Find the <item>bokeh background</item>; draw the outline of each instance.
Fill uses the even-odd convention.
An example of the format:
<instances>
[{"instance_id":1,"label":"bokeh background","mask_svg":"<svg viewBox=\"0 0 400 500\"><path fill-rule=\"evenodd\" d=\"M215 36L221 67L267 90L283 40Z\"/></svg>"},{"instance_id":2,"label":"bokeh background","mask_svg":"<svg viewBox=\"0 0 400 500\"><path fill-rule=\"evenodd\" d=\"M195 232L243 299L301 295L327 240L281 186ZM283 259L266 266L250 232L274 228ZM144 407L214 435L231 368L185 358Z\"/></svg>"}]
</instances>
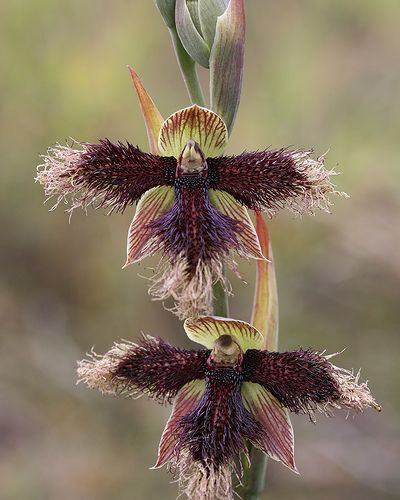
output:
<instances>
[{"instance_id":1,"label":"bokeh background","mask_svg":"<svg viewBox=\"0 0 400 500\"><path fill-rule=\"evenodd\" d=\"M102 353L118 338L136 339L141 331L163 336L180 345L189 345L178 321L147 296L147 282L137 277L151 262L122 271L127 229L134 210L108 217L101 213L75 213L70 224L62 209L48 214L41 187L32 182L40 156L50 144L73 137L84 141L127 139L146 148L146 135L126 64L134 66L165 117L188 103L166 29L151 0L1 0L0 5L1 102L0 121L1 181L0 185L1 267L0 298L1 345L0 356L0 498L7 500L91 500L174 499L177 489L165 471L149 471L169 409L143 399L136 401L108 398L75 384L75 364L92 346ZM327 163L342 173L336 183L352 197L337 200L332 215L321 214L301 220L283 213L270 223L276 259L280 296L282 349L312 346L333 352L348 348L336 361L346 367L361 367L384 411L381 415L369 411L355 418L319 419L316 427L304 417L294 417L297 462L302 474L297 477L278 464L269 463L268 487L263 499L400 499L400 399L399 395L400 315L400 198L399 157L400 120L400 3L395 0L307 0L255 1L248 1L248 31L246 69L242 102L229 152L268 146L313 146L318 154L328 151ZM233 278L235 297L230 303L233 317L249 319L255 267L245 262L240 266L248 286Z\"/></svg>"}]
</instances>

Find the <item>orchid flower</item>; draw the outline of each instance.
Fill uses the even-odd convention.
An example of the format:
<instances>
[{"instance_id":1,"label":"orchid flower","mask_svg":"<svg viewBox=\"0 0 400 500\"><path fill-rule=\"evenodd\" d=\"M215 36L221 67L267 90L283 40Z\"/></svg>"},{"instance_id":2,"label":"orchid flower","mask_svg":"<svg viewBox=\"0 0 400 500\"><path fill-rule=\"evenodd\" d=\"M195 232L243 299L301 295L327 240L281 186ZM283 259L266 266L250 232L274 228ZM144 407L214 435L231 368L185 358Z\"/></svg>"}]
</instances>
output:
<instances>
[{"instance_id":1,"label":"orchid flower","mask_svg":"<svg viewBox=\"0 0 400 500\"><path fill-rule=\"evenodd\" d=\"M115 211L123 211L126 207L137 203L136 213L129 228L126 267L158 252L162 254L161 263L154 277L150 292L155 298L163 300L172 296L176 303L175 312L182 318L193 317L210 312L212 301L212 284L219 280L227 287L223 271L225 263L236 272L235 254L245 258L264 259L258 239L247 209L262 210L272 217L279 209L287 208L296 213L312 213L318 208L327 211L330 204L328 194L337 193L329 178L331 172L323 168L323 157L313 158L311 151L289 149L267 150L244 152L236 156L223 155L228 143L228 132L223 119L211 110L195 105L176 112L164 121L135 73L131 71L145 118L152 153L147 153L130 144L113 143L106 138L95 144L82 143L78 148L58 145L50 149L38 171L37 180L44 185L46 196L57 196L56 206L62 201L71 200L70 212L77 207L105 207Z\"/></svg>"},{"instance_id":2,"label":"orchid flower","mask_svg":"<svg viewBox=\"0 0 400 500\"><path fill-rule=\"evenodd\" d=\"M189 338L205 347L202 351L177 348L162 340L144 336L140 344L127 342L116 345L103 357L92 354L89 359L79 362L78 370L79 380L105 394L120 394L131 396L145 394L161 402L173 402L173 409L162 436L155 468L168 464L180 472L181 487L188 497L201 499L232 498L231 474L234 470L234 458L246 456L246 441L297 473L294 455L293 431L288 411L308 414L313 421L316 410L328 415L335 409L362 411L368 407L381 410L370 393L366 383L359 383L359 375L333 365L329 356L311 349L280 353L263 350L263 337L259 331L243 321L214 317L201 317L196 320L185 320L184 328Z\"/></svg>"}]
</instances>

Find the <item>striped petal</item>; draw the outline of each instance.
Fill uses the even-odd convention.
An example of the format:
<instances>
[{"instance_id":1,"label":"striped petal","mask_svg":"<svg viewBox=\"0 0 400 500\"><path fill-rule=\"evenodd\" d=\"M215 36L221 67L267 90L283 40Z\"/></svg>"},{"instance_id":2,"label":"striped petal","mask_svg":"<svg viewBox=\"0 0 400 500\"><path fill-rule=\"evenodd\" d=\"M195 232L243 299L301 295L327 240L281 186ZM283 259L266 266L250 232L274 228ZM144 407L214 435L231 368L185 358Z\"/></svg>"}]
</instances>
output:
<instances>
[{"instance_id":1,"label":"striped petal","mask_svg":"<svg viewBox=\"0 0 400 500\"><path fill-rule=\"evenodd\" d=\"M160 441L157 461L153 468L158 468L162 466L173 458L175 454L175 447L177 443L179 435L179 423L181 418L185 415L191 412L200 400L205 390L205 380L193 380L182 387L175 399L171 415L165 427Z\"/></svg>"},{"instance_id":2,"label":"striped petal","mask_svg":"<svg viewBox=\"0 0 400 500\"><path fill-rule=\"evenodd\" d=\"M159 135L159 146L160 154L164 156L172 156L178 158L184 147L191 138L198 143L205 157L221 155L227 144L228 138L228 134L226 126L222 119L215 113L205 108L195 105L183 109L173 114L164 122Z\"/></svg>"},{"instance_id":3,"label":"striped petal","mask_svg":"<svg viewBox=\"0 0 400 500\"><path fill-rule=\"evenodd\" d=\"M209 349L212 349L216 340L223 335L229 335L233 337L244 352L250 349L260 349L263 341L262 335L251 325L243 321L223 318L212 316L203 316L195 320L187 319L184 324L184 328L188 337L193 341L202 345Z\"/></svg>"},{"instance_id":4,"label":"striped petal","mask_svg":"<svg viewBox=\"0 0 400 500\"><path fill-rule=\"evenodd\" d=\"M250 218L247 209L236 201L234 197L225 192L212 189L210 189L208 193L211 201L216 208L222 213L236 220L240 221L240 231L238 234L238 238L240 246L237 249L238 253L244 257L248 257L258 259L264 259L256 231Z\"/></svg>"},{"instance_id":5,"label":"striped petal","mask_svg":"<svg viewBox=\"0 0 400 500\"><path fill-rule=\"evenodd\" d=\"M256 418L263 426L266 432L262 433L259 441L252 443L263 451L270 457L275 460L279 461L292 470L297 473L294 457L294 438L292 425L289 416L288 410L284 408L274 396L258 384L247 382L242 383L242 396L245 406Z\"/></svg>"},{"instance_id":6,"label":"striped petal","mask_svg":"<svg viewBox=\"0 0 400 500\"><path fill-rule=\"evenodd\" d=\"M173 203L175 192L173 187L169 186L158 186L147 191L138 202L136 212L131 224L128 232L127 249L127 259L125 267L146 257L151 255L157 251L159 246L158 238L153 236L152 231L147 225L152 221L159 217L171 207Z\"/></svg>"}]
</instances>

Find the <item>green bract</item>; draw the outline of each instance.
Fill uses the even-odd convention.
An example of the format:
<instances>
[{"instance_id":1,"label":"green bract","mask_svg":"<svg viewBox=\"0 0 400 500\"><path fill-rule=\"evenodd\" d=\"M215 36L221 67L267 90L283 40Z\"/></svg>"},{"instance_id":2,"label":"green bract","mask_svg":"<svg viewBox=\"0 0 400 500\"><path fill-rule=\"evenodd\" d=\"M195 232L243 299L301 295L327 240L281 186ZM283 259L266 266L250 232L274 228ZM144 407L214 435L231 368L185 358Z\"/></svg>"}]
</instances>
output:
<instances>
[{"instance_id":1,"label":"green bract","mask_svg":"<svg viewBox=\"0 0 400 500\"><path fill-rule=\"evenodd\" d=\"M168 28L173 29L175 26L175 1L177 0L155 0L155 2Z\"/></svg>"}]
</instances>

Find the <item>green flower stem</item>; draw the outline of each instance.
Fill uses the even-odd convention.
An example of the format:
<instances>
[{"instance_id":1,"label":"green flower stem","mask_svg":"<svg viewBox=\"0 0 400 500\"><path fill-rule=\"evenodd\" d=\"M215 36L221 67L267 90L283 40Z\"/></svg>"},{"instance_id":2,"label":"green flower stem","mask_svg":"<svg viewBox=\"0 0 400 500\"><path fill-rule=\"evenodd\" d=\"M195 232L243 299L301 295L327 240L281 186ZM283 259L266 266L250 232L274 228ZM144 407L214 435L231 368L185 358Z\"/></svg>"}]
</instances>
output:
<instances>
[{"instance_id":1,"label":"green flower stem","mask_svg":"<svg viewBox=\"0 0 400 500\"><path fill-rule=\"evenodd\" d=\"M205 102L202 90L198 79L195 62L188 54L184 48L179 38L176 28L172 28L170 31L176 55L181 71L188 93L193 104L197 104L200 106L205 107Z\"/></svg>"},{"instance_id":2,"label":"green flower stem","mask_svg":"<svg viewBox=\"0 0 400 500\"><path fill-rule=\"evenodd\" d=\"M219 281L213 285L213 289L214 301L213 305L214 315L222 317L229 317L229 308L228 297L226 292L221 282Z\"/></svg>"},{"instance_id":3,"label":"green flower stem","mask_svg":"<svg viewBox=\"0 0 400 500\"><path fill-rule=\"evenodd\" d=\"M266 473L268 461L268 457L260 450L249 444L248 447L251 464L249 467L247 460L244 458L243 469L243 473L240 486L236 490L239 496L244 500L259 500L264 491L266 479Z\"/></svg>"},{"instance_id":4,"label":"green flower stem","mask_svg":"<svg viewBox=\"0 0 400 500\"><path fill-rule=\"evenodd\" d=\"M260 450L250 445L249 451L251 466L246 465L244 468L242 480L242 486L237 490L243 500L259 500L260 496L264 492L266 475L268 460L267 456Z\"/></svg>"}]
</instances>

